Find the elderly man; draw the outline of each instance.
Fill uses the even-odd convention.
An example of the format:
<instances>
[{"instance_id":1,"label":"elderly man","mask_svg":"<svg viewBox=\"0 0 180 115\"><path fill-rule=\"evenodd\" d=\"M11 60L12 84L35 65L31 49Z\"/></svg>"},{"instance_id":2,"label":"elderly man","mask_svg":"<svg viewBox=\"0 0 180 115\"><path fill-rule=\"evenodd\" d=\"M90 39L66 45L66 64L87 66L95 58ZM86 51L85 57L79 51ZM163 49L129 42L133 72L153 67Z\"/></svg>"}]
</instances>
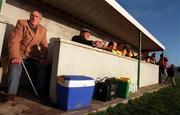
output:
<instances>
[{"instance_id":1,"label":"elderly man","mask_svg":"<svg viewBox=\"0 0 180 115\"><path fill-rule=\"evenodd\" d=\"M31 66L32 64L34 69L34 67L39 71L36 74L35 86L39 92L43 91L44 83L46 72L45 70L47 66L47 50L48 46L46 38L46 31L47 31L40 23L42 17L41 13L37 11L32 11L34 12L31 12L29 20L18 20L16 25L13 31L12 32L8 42L9 54L10 63L9 67L8 76L8 95L7 99L10 100L15 98L17 91L21 74L22 72L22 64L21 59L25 62L29 62Z\"/></svg>"},{"instance_id":2,"label":"elderly man","mask_svg":"<svg viewBox=\"0 0 180 115\"><path fill-rule=\"evenodd\" d=\"M90 36L92 33L89 29L86 28L82 28L84 29L81 29L80 34L78 35L73 36L71 40L76 42L84 44L95 47L99 48L103 48L105 45L106 44L102 41L95 41L89 40Z\"/></svg>"}]
</instances>

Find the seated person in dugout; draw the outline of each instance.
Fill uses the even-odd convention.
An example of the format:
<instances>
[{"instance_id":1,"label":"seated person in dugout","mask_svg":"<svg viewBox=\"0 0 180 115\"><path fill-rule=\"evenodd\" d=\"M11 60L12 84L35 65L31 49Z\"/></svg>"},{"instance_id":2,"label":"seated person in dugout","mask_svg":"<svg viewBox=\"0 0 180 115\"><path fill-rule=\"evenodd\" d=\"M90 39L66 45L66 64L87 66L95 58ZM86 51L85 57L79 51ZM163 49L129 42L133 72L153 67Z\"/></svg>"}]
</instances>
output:
<instances>
[{"instance_id":1,"label":"seated person in dugout","mask_svg":"<svg viewBox=\"0 0 180 115\"><path fill-rule=\"evenodd\" d=\"M152 55L150 57L150 63L155 64L156 64L156 53L152 53Z\"/></svg>"},{"instance_id":2,"label":"seated person in dugout","mask_svg":"<svg viewBox=\"0 0 180 115\"><path fill-rule=\"evenodd\" d=\"M116 44L116 42L110 41L106 47L104 49L113 53L114 54L116 54L120 56L123 56L134 57L138 55L130 49L130 45L127 45L129 44L123 45L123 44L119 42Z\"/></svg>"},{"instance_id":3,"label":"seated person in dugout","mask_svg":"<svg viewBox=\"0 0 180 115\"><path fill-rule=\"evenodd\" d=\"M146 61L144 62L150 63L150 57L148 52L141 52L141 61ZM138 60L139 56L139 54L137 57Z\"/></svg>"},{"instance_id":4,"label":"seated person in dugout","mask_svg":"<svg viewBox=\"0 0 180 115\"><path fill-rule=\"evenodd\" d=\"M150 56L147 55L145 59L145 60L147 63L151 63L150 60Z\"/></svg>"},{"instance_id":5,"label":"seated person in dugout","mask_svg":"<svg viewBox=\"0 0 180 115\"><path fill-rule=\"evenodd\" d=\"M113 54L117 54L117 51L116 53L117 49L116 50L117 46L116 42L110 41L106 47L104 47L104 49L113 53Z\"/></svg>"},{"instance_id":6,"label":"seated person in dugout","mask_svg":"<svg viewBox=\"0 0 180 115\"><path fill-rule=\"evenodd\" d=\"M138 54L133 51L132 50L129 44L125 44L124 47L124 48L126 51L126 52L125 56L133 58L137 56L137 55Z\"/></svg>"},{"instance_id":7,"label":"seated person in dugout","mask_svg":"<svg viewBox=\"0 0 180 115\"><path fill-rule=\"evenodd\" d=\"M84 44L95 47L99 48L103 48L105 44L103 41L95 41L89 40L92 33L89 29L85 28L84 28L80 31L80 35L77 35L73 36L71 40L76 42Z\"/></svg>"},{"instance_id":8,"label":"seated person in dugout","mask_svg":"<svg viewBox=\"0 0 180 115\"><path fill-rule=\"evenodd\" d=\"M47 31L40 23L42 17L41 13L37 11L32 11L34 12L31 12L29 20L18 20L15 27L11 33L8 43L9 57L8 55L9 59L10 62L7 76L8 78L8 88L7 101L15 99L17 92L19 84L20 77L23 69L22 62L29 62L34 68L35 66L38 71L38 73L36 73L34 84L35 84L35 87L40 95L44 93L42 92L48 90L44 88L45 84L45 81L47 73L47 56L48 46L46 38L46 33Z\"/></svg>"},{"instance_id":9,"label":"seated person in dugout","mask_svg":"<svg viewBox=\"0 0 180 115\"><path fill-rule=\"evenodd\" d=\"M126 52L125 48L124 50L124 45L122 43L118 42L117 45L117 54L121 56L125 56Z\"/></svg>"}]
</instances>

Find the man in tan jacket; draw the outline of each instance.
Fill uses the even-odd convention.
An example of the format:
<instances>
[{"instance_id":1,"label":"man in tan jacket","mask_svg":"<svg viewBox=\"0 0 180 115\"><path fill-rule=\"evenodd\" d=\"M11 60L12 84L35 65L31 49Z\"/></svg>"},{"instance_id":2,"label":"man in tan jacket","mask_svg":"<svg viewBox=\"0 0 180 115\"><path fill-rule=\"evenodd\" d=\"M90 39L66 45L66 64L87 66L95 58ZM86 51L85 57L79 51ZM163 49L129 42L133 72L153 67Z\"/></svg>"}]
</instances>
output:
<instances>
[{"instance_id":1,"label":"man in tan jacket","mask_svg":"<svg viewBox=\"0 0 180 115\"><path fill-rule=\"evenodd\" d=\"M42 91L44 86L45 77L47 70L45 70L47 67L47 50L48 46L46 38L46 31L47 31L40 23L42 17L41 13L37 11L32 11L34 12L31 12L29 20L18 20L16 25L13 31L12 32L8 42L9 53L9 57L11 61L9 68L8 75L8 100L14 99L16 95L19 83L20 75L21 77L22 69L21 58L22 58L24 62L28 62L34 67L38 70L36 74L35 87L36 87L38 91Z\"/></svg>"}]
</instances>

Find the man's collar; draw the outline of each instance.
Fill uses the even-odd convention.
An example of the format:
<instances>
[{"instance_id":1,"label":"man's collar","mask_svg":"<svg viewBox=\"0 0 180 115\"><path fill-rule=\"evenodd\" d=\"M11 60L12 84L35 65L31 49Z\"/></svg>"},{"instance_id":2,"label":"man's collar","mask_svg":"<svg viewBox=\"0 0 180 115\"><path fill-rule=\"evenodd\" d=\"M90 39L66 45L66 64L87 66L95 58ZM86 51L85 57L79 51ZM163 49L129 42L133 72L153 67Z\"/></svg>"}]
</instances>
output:
<instances>
[{"instance_id":1,"label":"man's collar","mask_svg":"<svg viewBox=\"0 0 180 115\"><path fill-rule=\"evenodd\" d=\"M28 19L28 23L31 29L32 29L35 33L37 29L39 25L38 25L35 27L33 26L29 20Z\"/></svg>"}]
</instances>

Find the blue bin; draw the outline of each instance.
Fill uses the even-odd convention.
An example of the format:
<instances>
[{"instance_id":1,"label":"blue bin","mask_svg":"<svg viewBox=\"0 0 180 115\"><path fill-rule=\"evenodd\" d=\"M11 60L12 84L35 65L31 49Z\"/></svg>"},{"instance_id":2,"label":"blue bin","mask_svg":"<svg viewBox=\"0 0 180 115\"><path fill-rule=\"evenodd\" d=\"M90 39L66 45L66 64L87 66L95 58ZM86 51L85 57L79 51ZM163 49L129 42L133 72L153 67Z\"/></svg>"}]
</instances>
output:
<instances>
[{"instance_id":1,"label":"blue bin","mask_svg":"<svg viewBox=\"0 0 180 115\"><path fill-rule=\"evenodd\" d=\"M58 77L57 84L57 102L60 108L62 108L64 110L73 110L82 108L90 106L92 99L92 98L94 87L95 84L93 79L89 77L85 76L67 75L63 76Z\"/></svg>"}]
</instances>

